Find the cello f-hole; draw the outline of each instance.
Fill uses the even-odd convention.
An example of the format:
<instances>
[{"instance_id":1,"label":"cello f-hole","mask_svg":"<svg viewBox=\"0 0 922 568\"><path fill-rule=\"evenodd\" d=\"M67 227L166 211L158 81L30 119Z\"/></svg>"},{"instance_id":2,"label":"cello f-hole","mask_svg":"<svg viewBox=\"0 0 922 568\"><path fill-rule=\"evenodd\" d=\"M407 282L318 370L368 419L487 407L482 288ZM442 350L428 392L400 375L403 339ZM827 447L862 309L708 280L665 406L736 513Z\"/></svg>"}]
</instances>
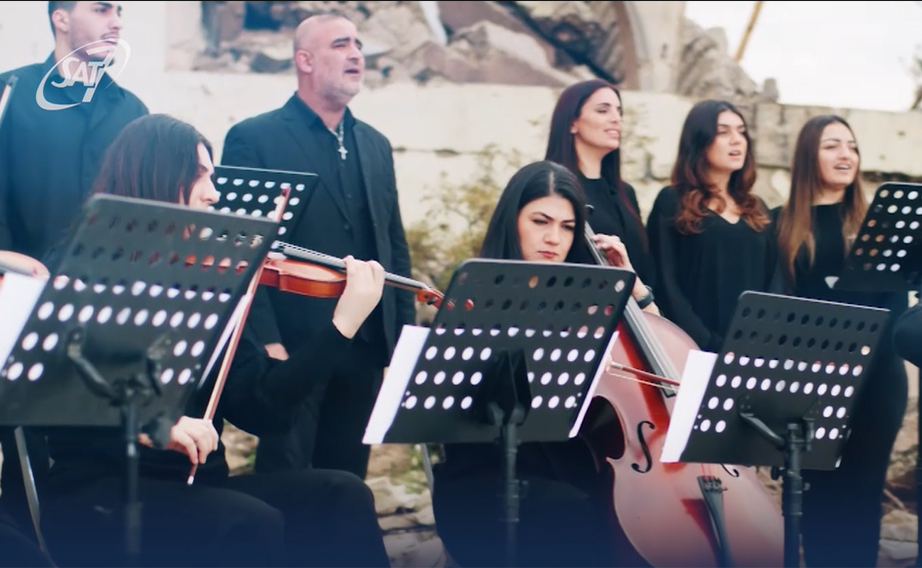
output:
<instances>
[{"instance_id":1,"label":"cello f-hole","mask_svg":"<svg viewBox=\"0 0 922 568\"><path fill-rule=\"evenodd\" d=\"M655 425L651 421L645 420L639 423L637 427L637 433L642 452L646 461L646 466L644 469L636 463L630 464L633 470L639 473L646 473L650 471L652 467L652 457L647 443L644 436L643 427L648 426L651 430L655 429Z\"/></svg>"},{"instance_id":2,"label":"cello f-hole","mask_svg":"<svg viewBox=\"0 0 922 568\"><path fill-rule=\"evenodd\" d=\"M732 469L728 468L726 464L721 464L721 467L732 477L738 477L740 476L740 472L735 468Z\"/></svg>"}]
</instances>

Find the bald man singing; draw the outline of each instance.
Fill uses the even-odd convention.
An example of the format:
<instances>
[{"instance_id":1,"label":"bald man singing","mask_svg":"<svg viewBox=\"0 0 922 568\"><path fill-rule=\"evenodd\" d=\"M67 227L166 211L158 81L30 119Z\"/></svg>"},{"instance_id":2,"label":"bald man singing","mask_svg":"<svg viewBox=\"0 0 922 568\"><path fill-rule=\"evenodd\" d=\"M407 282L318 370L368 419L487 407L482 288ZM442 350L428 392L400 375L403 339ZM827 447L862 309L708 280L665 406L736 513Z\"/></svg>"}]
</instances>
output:
<instances>
[{"instance_id":1,"label":"bald man singing","mask_svg":"<svg viewBox=\"0 0 922 568\"><path fill-rule=\"evenodd\" d=\"M377 260L388 272L410 277L410 258L399 206L391 144L388 139L373 127L355 118L347 106L361 89L366 64L356 24L339 13L313 15L299 24L293 45L298 89L282 107L244 120L230 128L224 143L221 164L317 174L317 184L294 196L300 198L284 241L340 258L350 255L362 260ZM361 442L387 365L403 325L415 323L413 294L386 286L381 302L350 344L350 352L331 380L314 382L311 397L303 404L297 423L289 435L260 438L255 466L257 472L273 472L312 467L347 471L365 478L370 448ZM332 315L336 299L310 298L260 286L249 316L260 340L271 356L284 360L293 346L305 344ZM305 381L311 372L305 369Z\"/></svg>"}]
</instances>

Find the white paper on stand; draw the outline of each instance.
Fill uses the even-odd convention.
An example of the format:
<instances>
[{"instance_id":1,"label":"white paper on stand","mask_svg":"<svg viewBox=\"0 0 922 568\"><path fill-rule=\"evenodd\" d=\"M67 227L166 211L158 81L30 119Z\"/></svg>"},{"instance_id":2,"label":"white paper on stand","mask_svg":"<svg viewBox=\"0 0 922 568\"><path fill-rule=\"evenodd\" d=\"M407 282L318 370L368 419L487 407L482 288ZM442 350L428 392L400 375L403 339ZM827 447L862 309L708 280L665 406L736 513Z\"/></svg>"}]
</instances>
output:
<instances>
[{"instance_id":1,"label":"white paper on stand","mask_svg":"<svg viewBox=\"0 0 922 568\"><path fill-rule=\"evenodd\" d=\"M700 406L709 383L711 374L717 359L717 354L692 349L689 353L670 420L669 426L660 459L661 463L678 463L685 449L697 418Z\"/></svg>"},{"instance_id":2,"label":"white paper on stand","mask_svg":"<svg viewBox=\"0 0 922 568\"><path fill-rule=\"evenodd\" d=\"M378 397L366 428L363 443L367 445L383 443L383 439L393 423L415 366L429 333L429 328L420 326L405 325L402 330L389 365L384 377Z\"/></svg>"},{"instance_id":3,"label":"white paper on stand","mask_svg":"<svg viewBox=\"0 0 922 568\"><path fill-rule=\"evenodd\" d=\"M3 275L3 282L0 288L0 358L0 367L5 365L43 290L46 282L38 278L10 272Z\"/></svg>"}]
</instances>

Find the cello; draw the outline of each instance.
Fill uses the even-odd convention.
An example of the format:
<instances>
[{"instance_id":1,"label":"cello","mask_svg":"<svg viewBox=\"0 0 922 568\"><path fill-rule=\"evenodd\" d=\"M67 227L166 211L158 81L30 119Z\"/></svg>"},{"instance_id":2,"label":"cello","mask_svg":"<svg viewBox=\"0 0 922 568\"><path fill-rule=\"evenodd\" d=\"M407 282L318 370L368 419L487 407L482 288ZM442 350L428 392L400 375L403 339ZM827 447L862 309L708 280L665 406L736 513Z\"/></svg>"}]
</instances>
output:
<instances>
[{"instance_id":1,"label":"cello","mask_svg":"<svg viewBox=\"0 0 922 568\"><path fill-rule=\"evenodd\" d=\"M613 475L611 499L616 554L625 565L647 564L656 568L678 566L722 567L739 566L779 566L783 565L784 537L782 510L751 469L735 466L685 463L665 464L659 461L675 401L674 387L679 384L689 351L699 348L692 339L670 320L642 310L631 296L618 327L619 335L609 354L610 360L596 390L580 434L600 472L608 465ZM593 233L587 222L584 235L597 264L613 266L592 241Z\"/></svg>"}]
</instances>

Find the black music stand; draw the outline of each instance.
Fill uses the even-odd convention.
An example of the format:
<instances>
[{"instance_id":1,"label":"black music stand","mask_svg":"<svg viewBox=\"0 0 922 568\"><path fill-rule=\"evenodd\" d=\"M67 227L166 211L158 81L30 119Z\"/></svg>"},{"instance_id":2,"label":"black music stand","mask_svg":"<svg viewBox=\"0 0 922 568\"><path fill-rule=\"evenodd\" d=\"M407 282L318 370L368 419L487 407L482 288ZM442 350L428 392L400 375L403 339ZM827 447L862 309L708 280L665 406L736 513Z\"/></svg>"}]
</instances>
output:
<instances>
[{"instance_id":1,"label":"black music stand","mask_svg":"<svg viewBox=\"0 0 922 568\"><path fill-rule=\"evenodd\" d=\"M919 290L922 283L922 184L887 182L879 187L847 256L844 271L830 288L858 291L879 292L898 292Z\"/></svg>"},{"instance_id":2,"label":"black music stand","mask_svg":"<svg viewBox=\"0 0 922 568\"><path fill-rule=\"evenodd\" d=\"M473 259L460 264L453 276L430 329L414 328L428 335L418 352L411 354L415 364L398 367L403 345L398 346L366 430L364 443L422 444L427 443L500 443L504 461L503 510L500 520L506 525L507 563L512 567L515 561L520 484L515 473L517 447L520 442L563 441L577 435L597 381L605 369L614 334L636 278L632 271L600 266Z\"/></svg>"},{"instance_id":3,"label":"black music stand","mask_svg":"<svg viewBox=\"0 0 922 568\"><path fill-rule=\"evenodd\" d=\"M283 189L290 188L290 195L278 229L278 239L281 239L295 227L302 214L303 210L319 182L317 174L221 165L216 167L212 179L220 196L218 202L208 208L223 213L267 218L275 220L275 211ZM277 239L270 247L274 252L280 248L281 244Z\"/></svg>"},{"instance_id":4,"label":"black music stand","mask_svg":"<svg viewBox=\"0 0 922 568\"><path fill-rule=\"evenodd\" d=\"M129 562L136 563L140 554L141 522L138 486L139 465L137 439L142 430L162 449L168 441L170 428L183 412L201 380L206 363L277 231L277 223L262 219L231 216L170 204L98 194L87 201L79 227L41 293L11 353L0 369L0 425L65 427L122 427L125 436L127 464L125 481L126 547Z\"/></svg>"},{"instance_id":5,"label":"black music stand","mask_svg":"<svg viewBox=\"0 0 922 568\"><path fill-rule=\"evenodd\" d=\"M757 292L745 292L740 296L732 322L705 389L688 386L680 389L666 445L673 436L685 442L678 461L684 462L777 467L783 469L784 566L796 568L800 565L800 519L802 515L803 469L831 470L837 468L842 445L849 435L848 420L889 315L888 310Z\"/></svg>"}]
</instances>

